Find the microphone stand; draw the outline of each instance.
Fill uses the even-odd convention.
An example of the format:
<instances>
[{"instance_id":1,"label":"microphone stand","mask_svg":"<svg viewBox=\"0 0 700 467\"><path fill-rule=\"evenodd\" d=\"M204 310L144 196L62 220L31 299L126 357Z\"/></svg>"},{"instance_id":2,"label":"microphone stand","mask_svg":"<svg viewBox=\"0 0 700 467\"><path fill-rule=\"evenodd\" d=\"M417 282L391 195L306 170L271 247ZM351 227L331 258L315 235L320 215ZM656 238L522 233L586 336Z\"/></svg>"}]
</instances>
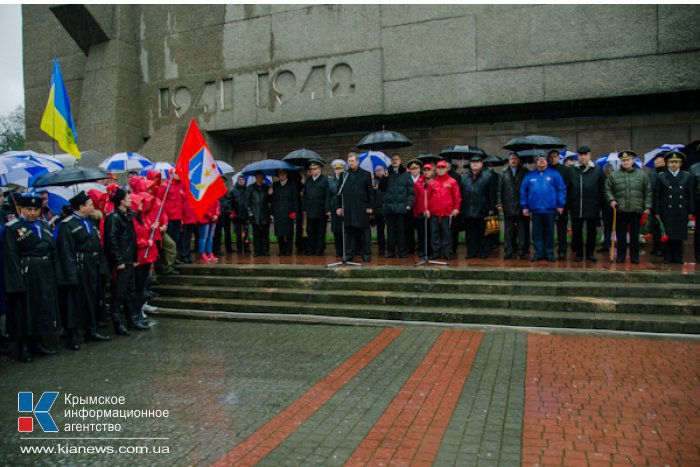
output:
<instances>
[{"instance_id":1,"label":"microphone stand","mask_svg":"<svg viewBox=\"0 0 700 467\"><path fill-rule=\"evenodd\" d=\"M424 220L424 253L423 260L415 263L415 266L420 266L426 264L433 264L445 266L449 263L445 262L437 261L433 260L429 260L428 255L428 219L425 215L425 211L427 211L427 189L428 181L426 180L424 187L424 214L423 212Z\"/></svg>"},{"instance_id":2,"label":"microphone stand","mask_svg":"<svg viewBox=\"0 0 700 467\"><path fill-rule=\"evenodd\" d=\"M341 210L343 214L342 220L341 220L343 229L342 230L342 244L343 252L342 261L337 262L325 265L328 268L342 266L346 265L355 266L362 266L362 264L350 261L346 261L347 255L346 245L345 222L344 196L343 189L348 177L348 173L347 170L344 174L342 183L338 191L338 195L341 199Z\"/></svg>"}]
</instances>

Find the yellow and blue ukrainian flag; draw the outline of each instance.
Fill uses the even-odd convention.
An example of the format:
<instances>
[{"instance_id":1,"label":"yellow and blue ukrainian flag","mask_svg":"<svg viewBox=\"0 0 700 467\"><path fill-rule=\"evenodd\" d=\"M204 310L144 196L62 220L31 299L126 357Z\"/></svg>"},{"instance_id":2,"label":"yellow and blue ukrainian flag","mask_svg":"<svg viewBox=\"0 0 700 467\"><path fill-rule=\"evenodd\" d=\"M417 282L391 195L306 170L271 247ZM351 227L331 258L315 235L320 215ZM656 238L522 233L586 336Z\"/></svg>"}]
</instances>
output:
<instances>
[{"instance_id":1,"label":"yellow and blue ukrainian flag","mask_svg":"<svg viewBox=\"0 0 700 467\"><path fill-rule=\"evenodd\" d=\"M41 129L58 142L59 146L68 153L80 159L80 152L77 145L77 133L70 109L70 104L61 73L57 58L54 58L54 64L48 101L40 125Z\"/></svg>"}]
</instances>

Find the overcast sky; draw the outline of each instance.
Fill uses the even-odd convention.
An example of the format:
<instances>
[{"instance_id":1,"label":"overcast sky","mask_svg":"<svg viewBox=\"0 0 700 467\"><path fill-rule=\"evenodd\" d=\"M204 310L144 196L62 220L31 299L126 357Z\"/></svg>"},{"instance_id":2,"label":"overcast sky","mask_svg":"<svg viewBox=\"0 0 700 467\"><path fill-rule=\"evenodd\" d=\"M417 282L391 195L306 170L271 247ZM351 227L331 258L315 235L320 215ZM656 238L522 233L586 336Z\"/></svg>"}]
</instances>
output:
<instances>
[{"instance_id":1,"label":"overcast sky","mask_svg":"<svg viewBox=\"0 0 700 467\"><path fill-rule=\"evenodd\" d=\"M22 56L21 11L20 5L0 5L0 43L2 47L0 54L0 115L5 115L24 103Z\"/></svg>"}]
</instances>

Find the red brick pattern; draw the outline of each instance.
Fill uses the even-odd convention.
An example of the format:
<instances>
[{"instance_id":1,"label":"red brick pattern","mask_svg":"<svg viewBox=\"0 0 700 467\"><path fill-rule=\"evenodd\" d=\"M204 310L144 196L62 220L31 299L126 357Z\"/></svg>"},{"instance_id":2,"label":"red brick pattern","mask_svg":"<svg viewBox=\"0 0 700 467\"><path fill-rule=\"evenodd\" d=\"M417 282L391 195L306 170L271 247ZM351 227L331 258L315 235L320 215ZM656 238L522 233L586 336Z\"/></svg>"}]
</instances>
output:
<instances>
[{"instance_id":1,"label":"red brick pattern","mask_svg":"<svg viewBox=\"0 0 700 467\"><path fill-rule=\"evenodd\" d=\"M369 433L347 461L346 465L432 465L471 367L482 337L482 333L456 330L450 330L442 333L424 359L407 381Z\"/></svg>"},{"instance_id":2,"label":"red brick pattern","mask_svg":"<svg viewBox=\"0 0 700 467\"><path fill-rule=\"evenodd\" d=\"M387 328L376 337L298 399L264 425L257 431L218 460L214 465L227 466L253 466L266 456L297 429L301 424L309 418L322 406L341 388L346 384L385 349L402 332L402 328Z\"/></svg>"},{"instance_id":3,"label":"red brick pattern","mask_svg":"<svg viewBox=\"0 0 700 467\"><path fill-rule=\"evenodd\" d=\"M530 334L528 340L522 465L526 466L665 465L700 466L700 343L694 342L595 337L557 336Z\"/></svg>"}]
</instances>

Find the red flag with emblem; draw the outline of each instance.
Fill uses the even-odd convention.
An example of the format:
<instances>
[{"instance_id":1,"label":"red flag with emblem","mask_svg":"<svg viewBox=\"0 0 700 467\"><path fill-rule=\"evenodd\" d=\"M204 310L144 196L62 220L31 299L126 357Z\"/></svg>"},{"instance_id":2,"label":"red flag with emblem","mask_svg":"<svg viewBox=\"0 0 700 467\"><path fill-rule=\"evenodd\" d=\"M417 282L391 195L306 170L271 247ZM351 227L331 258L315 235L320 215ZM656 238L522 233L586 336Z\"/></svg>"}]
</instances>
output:
<instances>
[{"instance_id":1,"label":"red flag with emblem","mask_svg":"<svg viewBox=\"0 0 700 467\"><path fill-rule=\"evenodd\" d=\"M180 154L175 166L175 171L180 177L182 184L188 195L188 201L200 222L204 221L204 215L211 204L228 193L214 159L194 119L192 119L189 126Z\"/></svg>"}]
</instances>

